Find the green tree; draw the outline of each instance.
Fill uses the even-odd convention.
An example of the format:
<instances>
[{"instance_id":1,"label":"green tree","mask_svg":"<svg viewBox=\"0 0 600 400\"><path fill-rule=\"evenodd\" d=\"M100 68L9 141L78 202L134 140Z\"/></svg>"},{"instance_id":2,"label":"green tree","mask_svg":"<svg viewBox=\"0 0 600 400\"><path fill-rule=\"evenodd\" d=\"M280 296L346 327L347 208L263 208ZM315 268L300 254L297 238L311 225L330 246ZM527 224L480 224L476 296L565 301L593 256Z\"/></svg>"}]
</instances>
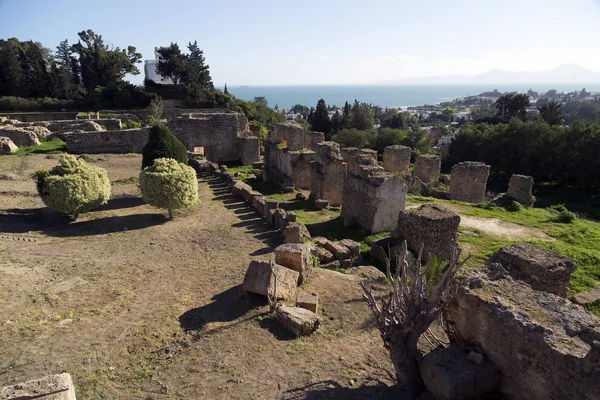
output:
<instances>
[{"instance_id":1,"label":"green tree","mask_svg":"<svg viewBox=\"0 0 600 400\"><path fill-rule=\"evenodd\" d=\"M560 125L564 120L564 115L562 112L562 107L560 103L555 101L551 101L550 103L542 105L541 107L538 107L540 117L550 125Z\"/></svg>"},{"instance_id":2,"label":"green tree","mask_svg":"<svg viewBox=\"0 0 600 400\"><path fill-rule=\"evenodd\" d=\"M181 163L187 164L188 160L187 149L171 132L165 125L155 125L150 130L147 144L143 148L142 153L143 157L142 162L142 169L143 169L152 165L155 159L164 158L171 158Z\"/></svg>"},{"instance_id":3,"label":"green tree","mask_svg":"<svg viewBox=\"0 0 600 400\"><path fill-rule=\"evenodd\" d=\"M374 131L361 131L354 129L344 129L332 136L332 141L339 143L343 147L371 148L373 148L376 140L376 135Z\"/></svg>"},{"instance_id":4,"label":"green tree","mask_svg":"<svg viewBox=\"0 0 600 400\"><path fill-rule=\"evenodd\" d=\"M0 40L0 96L24 96L24 85L23 83L25 79L23 71L21 67L19 56L22 50L20 42L15 37L7 40Z\"/></svg>"},{"instance_id":5,"label":"green tree","mask_svg":"<svg viewBox=\"0 0 600 400\"><path fill-rule=\"evenodd\" d=\"M154 160L152 165L145 168L140 173L139 178L140 190L145 202L152 206L168 210L169 218L173 220L173 210L176 209L190 207L198 203L198 184L196 174L193 168L170 158L159 158Z\"/></svg>"},{"instance_id":6,"label":"green tree","mask_svg":"<svg viewBox=\"0 0 600 400\"><path fill-rule=\"evenodd\" d=\"M226 95L230 95L229 94L227 87L227 84L225 83L224 89L223 93Z\"/></svg>"},{"instance_id":7,"label":"green tree","mask_svg":"<svg viewBox=\"0 0 600 400\"><path fill-rule=\"evenodd\" d=\"M82 159L68 154L62 157L59 165L49 170L40 170L34 173L38 192L44 202L47 206L72 217L76 220L79 214L106 203L110 197L111 191L111 186L105 169L89 165Z\"/></svg>"},{"instance_id":8,"label":"green tree","mask_svg":"<svg viewBox=\"0 0 600 400\"><path fill-rule=\"evenodd\" d=\"M324 99L320 99L317 104L315 111L312 116L311 120L309 120L312 130L324 133L327 139L331 132L331 122L329 116L327 107Z\"/></svg>"},{"instance_id":9,"label":"green tree","mask_svg":"<svg viewBox=\"0 0 600 400\"><path fill-rule=\"evenodd\" d=\"M501 118L505 121L508 121L513 118L518 118L525 122L527 115L527 108L530 104L529 96L525 94L520 94L508 93L499 97L495 103L498 115Z\"/></svg>"},{"instance_id":10,"label":"green tree","mask_svg":"<svg viewBox=\"0 0 600 400\"><path fill-rule=\"evenodd\" d=\"M351 127L358 130L369 130L373 128L374 122L374 113L371 107L364 103L359 103L356 99L354 103L351 110Z\"/></svg>"},{"instance_id":11,"label":"green tree","mask_svg":"<svg viewBox=\"0 0 600 400\"><path fill-rule=\"evenodd\" d=\"M193 90L198 91L209 89L213 89L212 79L210 75L209 66L205 64L205 58L196 41L193 43L189 42L188 47L189 54L183 54L177 43L171 43L170 46L157 48L156 51L159 55L159 61L156 68L158 73L164 78L168 78L172 80L174 84L182 84Z\"/></svg>"}]
</instances>

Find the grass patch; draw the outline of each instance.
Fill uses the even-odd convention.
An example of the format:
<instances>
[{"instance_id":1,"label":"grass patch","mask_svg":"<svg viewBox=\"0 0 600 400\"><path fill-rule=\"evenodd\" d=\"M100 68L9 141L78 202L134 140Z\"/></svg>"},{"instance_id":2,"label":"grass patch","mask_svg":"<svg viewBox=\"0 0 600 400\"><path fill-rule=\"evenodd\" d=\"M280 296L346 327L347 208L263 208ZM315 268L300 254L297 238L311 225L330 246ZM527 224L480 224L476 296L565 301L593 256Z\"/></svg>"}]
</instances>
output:
<instances>
[{"instance_id":1,"label":"grass patch","mask_svg":"<svg viewBox=\"0 0 600 400\"><path fill-rule=\"evenodd\" d=\"M57 154L66 152L66 143L58 138L52 138L54 139L41 141L40 145L29 146L25 146L19 147L19 150L13 154L19 155L26 154Z\"/></svg>"},{"instance_id":2,"label":"grass patch","mask_svg":"<svg viewBox=\"0 0 600 400\"><path fill-rule=\"evenodd\" d=\"M139 178L137 177L128 177L130 178L125 178L121 179L111 182L112 187L113 186L118 185L137 184L139 182Z\"/></svg>"}]
</instances>

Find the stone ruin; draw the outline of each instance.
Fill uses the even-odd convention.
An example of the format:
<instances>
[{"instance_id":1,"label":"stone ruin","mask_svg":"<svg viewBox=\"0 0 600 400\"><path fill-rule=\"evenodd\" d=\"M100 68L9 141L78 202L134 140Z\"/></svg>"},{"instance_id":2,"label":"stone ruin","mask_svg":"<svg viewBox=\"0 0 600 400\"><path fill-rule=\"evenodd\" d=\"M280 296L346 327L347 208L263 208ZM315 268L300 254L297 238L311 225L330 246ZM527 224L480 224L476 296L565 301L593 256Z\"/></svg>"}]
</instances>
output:
<instances>
[{"instance_id":1,"label":"stone ruin","mask_svg":"<svg viewBox=\"0 0 600 400\"><path fill-rule=\"evenodd\" d=\"M377 153L375 150L367 149L359 149L355 147L351 147L347 148L341 148L341 154L343 159L348 165L347 169L347 173L351 174L360 175L359 165L367 165L378 166L377 159Z\"/></svg>"},{"instance_id":2,"label":"stone ruin","mask_svg":"<svg viewBox=\"0 0 600 400\"><path fill-rule=\"evenodd\" d=\"M385 171L378 165L373 157L367 154L356 153L350 162L352 170L346 175L343 185L343 204L341 215L346 226L357 224L362 228L372 233L377 233L392 230L395 226L398 214L405 208L407 185L405 178Z\"/></svg>"},{"instance_id":3,"label":"stone ruin","mask_svg":"<svg viewBox=\"0 0 600 400\"><path fill-rule=\"evenodd\" d=\"M533 206L533 196L532 192L534 181L531 176L521 175L516 174L511 176L508 189L506 196L515 200L524 205L529 206Z\"/></svg>"},{"instance_id":4,"label":"stone ruin","mask_svg":"<svg viewBox=\"0 0 600 400\"><path fill-rule=\"evenodd\" d=\"M415 162L414 174L413 175L427 185L433 185L437 184L440 176L441 164L441 160L439 156L430 154L423 154L417 156Z\"/></svg>"},{"instance_id":5,"label":"stone ruin","mask_svg":"<svg viewBox=\"0 0 600 400\"><path fill-rule=\"evenodd\" d=\"M408 249L415 253L418 253L422 244L424 245L423 252L423 261L428 262L432 257L436 258L440 261L450 259L452 250L457 244L458 229L460 221L460 216L454 212L439 205L433 204L423 204L417 208L399 212L397 220L397 227L390 233L394 243L400 244L406 239Z\"/></svg>"},{"instance_id":6,"label":"stone ruin","mask_svg":"<svg viewBox=\"0 0 600 400\"><path fill-rule=\"evenodd\" d=\"M500 390L509 399L600 399L600 320L581 307L552 294L536 291L529 285L513 278L497 264L493 264L489 270L465 269L457 279L458 288L455 300L446 308L445 317L454 332L455 339L482 350L486 360L490 361L501 371Z\"/></svg>"},{"instance_id":7,"label":"stone ruin","mask_svg":"<svg viewBox=\"0 0 600 400\"><path fill-rule=\"evenodd\" d=\"M75 389L70 374L66 373L46 376L42 378L0 388L0 400L24 400L28 399L49 400L76 400Z\"/></svg>"},{"instance_id":8,"label":"stone ruin","mask_svg":"<svg viewBox=\"0 0 600 400\"><path fill-rule=\"evenodd\" d=\"M535 290L548 292L566 298L569 292L569 286L571 278L571 274L575 271L576 266L572 260L554 251L542 248L529 244L516 244L508 246L502 247L487 260L487 264L497 263L502 265L514 279L517 279L527 283Z\"/></svg>"},{"instance_id":9,"label":"stone ruin","mask_svg":"<svg viewBox=\"0 0 600 400\"><path fill-rule=\"evenodd\" d=\"M317 145L324 140L324 133L308 131L303 127L292 123L275 124L269 133L265 145L265 159L263 177L264 182L273 181L283 186L295 186L296 188L309 189L311 184L310 162L317 159Z\"/></svg>"},{"instance_id":10,"label":"stone ruin","mask_svg":"<svg viewBox=\"0 0 600 400\"><path fill-rule=\"evenodd\" d=\"M391 146L384 147L383 160L383 169L387 172L395 173L396 172L401 172L410 173L410 162L412 149L410 147L399 145L395 145Z\"/></svg>"},{"instance_id":11,"label":"stone ruin","mask_svg":"<svg viewBox=\"0 0 600 400\"><path fill-rule=\"evenodd\" d=\"M486 186L490 171L490 166L480 162L465 161L454 165L451 170L450 193L450 199L455 200L472 203L480 203L485 200Z\"/></svg>"},{"instance_id":12,"label":"stone ruin","mask_svg":"<svg viewBox=\"0 0 600 400\"><path fill-rule=\"evenodd\" d=\"M338 143L327 141L318 143L316 152L317 156L316 160L310 162L310 181L311 197L315 200L327 200L331 206L340 206L343 200L344 186L344 181L347 171L347 166L342 157L340 151L340 147Z\"/></svg>"}]
</instances>

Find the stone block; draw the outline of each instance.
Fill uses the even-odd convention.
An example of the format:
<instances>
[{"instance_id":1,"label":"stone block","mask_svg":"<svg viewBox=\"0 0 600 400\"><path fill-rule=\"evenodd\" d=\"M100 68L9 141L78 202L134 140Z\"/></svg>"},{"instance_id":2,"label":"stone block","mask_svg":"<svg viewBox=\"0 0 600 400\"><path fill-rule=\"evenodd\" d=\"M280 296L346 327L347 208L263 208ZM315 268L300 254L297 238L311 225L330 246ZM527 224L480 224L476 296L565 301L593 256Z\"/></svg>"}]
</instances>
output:
<instances>
[{"instance_id":1,"label":"stone block","mask_svg":"<svg viewBox=\"0 0 600 400\"><path fill-rule=\"evenodd\" d=\"M328 263L325 263L321 265L321 268L333 270L337 270L337 269L341 268L340 262L339 260L335 260Z\"/></svg>"},{"instance_id":2,"label":"stone block","mask_svg":"<svg viewBox=\"0 0 600 400\"><path fill-rule=\"evenodd\" d=\"M455 200L472 203L480 203L484 201L485 197L487 182L490 171L490 166L480 162L476 162L464 161L453 166L451 171L450 192L450 199Z\"/></svg>"},{"instance_id":3,"label":"stone block","mask_svg":"<svg viewBox=\"0 0 600 400\"><path fill-rule=\"evenodd\" d=\"M313 312L303 308L291 307L281 305L276 308L276 318L282 325L285 329L297 336L309 335L318 329L320 325L320 318Z\"/></svg>"},{"instance_id":4,"label":"stone block","mask_svg":"<svg viewBox=\"0 0 600 400\"><path fill-rule=\"evenodd\" d=\"M279 202L276 200L265 198L265 209L264 207L265 212L264 214L266 218L268 216L269 210L273 210L278 208Z\"/></svg>"},{"instance_id":5,"label":"stone block","mask_svg":"<svg viewBox=\"0 0 600 400\"><path fill-rule=\"evenodd\" d=\"M327 250L331 252L337 260L343 260L352 258L352 254L350 249L343 244L342 242L338 241L327 241L324 246Z\"/></svg>"},{"instance_id":6,"label":"stone block","mask_svg":"<svg viewBox=\"0 0 600 400\"><path fill-rule=\"evenodd\" d=\"M18 147L15 144L10 138L6 137L0 136L0 155L12 154L13 153L17 151L18 151Z\"/></svg>"},{"instance_id":7,"label":"stone block","mask_svg":"<svg viewBox=\"0 0 600 400\"><path fill-rule=\"evenodd\" d=\"M423 182L428 185L433 185L437 183L439 179L441 166L441 160L439 156L430 154L423 154L416 157L415 163L414 176L418 178Z\"/></svg>"},{"instance_id":8,"label":"stone block","mask_svg":"<svg viewBox=\"0 0 600 400\"><path fill-rule=\"evenodd\" d=\"M409 147L398 145L391 146L384 147L383 160L383 167L386 172L410 172L411 147Z\"/></svg>"},{"instance_id":9,"label":"stone block","mask_svg":"<svg viewBox=\"0 0 600 400\"><path fill-rule=\"evenodd\" d=\"M349 249L351 253L351 257L354 258L360 256L361 248L359 243L353 240L349 239L343 239L339 241L341 242L340 243L345 246Z\"/></svg>"},{"instance_id":10,"label":"stone block","mask_svg":"<svg viewBox=\"0 0 600 400\"><path fill-rule=\"evenodd\" d=\"M358 276L366 280L381 283L385 283L386 277L384 273L373 266L357 266L346 269L345 273Z\"/></svg>"},{"instance_id":11,"label":"stone block","mask_svg":"<svg viewBox=\"0 0 600 400\"><path fill-rule=\"evenodd\" d=\"M579 293L573 296L571 300L575 303L585 307L594 302L600 300L600 286L598 286L593 289L589 291L585 292Z\"/></svg>"},{"instance_id":12,"label":"stone block","mask_svg":"<svg viewBox=\"0 0 600 400\"><path fill-rule=\"evenodd\" d=\"M535 290L543 291L554 294L561 297L568 297L571 274L575 271L576 267L572 259L565 257L554 251L542 248L529 244L515 244L508 246L502 247L487 260L487 264L494 263L498 263L502 265L514 279L522 280L527 283Z\"/></svg>"},{"instance_id":13,"label":"stone block","mask_svg":"<svg viewBox=\"0 0 600 400\"><path fill-rule=\"evenodd\" d=\"M284 243L301 243L301 235L300 228L299 224L298 224L294 222L290 222L284 227L283 231L284 239Z\"/></svg>"},{"instance_id":14,"label":"stone block","mask_svg":"<svg viewBox=\"0 0 600 400\"><path fill-rule=\"evenodd\" d=\"M242 165L251 165L256 162L260 160L260 138L252 136L239 137L240 147L240 157Z\"/></svg>"},{"instance_id":15,"label":"stone block","mask_svg":"<svg viewBox=\"0 0 600 400\"><path fill-rule=\"evenodd\" d=\"M298 272L274 263L259 261L251 261L244 278L243 285L244 291L266 296L273 296L275 285L275 278L277 285L277 299L290 299L294 297L296 289L299 274Z\"/></svg>"},{"instance_id":16,"label":"stone block","mask_svg":"<svg viewBox=\"0 0 600 400\"><path fill-rule=\"evenodd\" d=\"M439 205L433 204L423 204L417 208L404 211L399 213L397 226L392 233L392 238L399 244L406 240L409 249L416 253L420 250L422 244L424 245L423 254L423 260L426 262L430 260L430 256L435 257L439 260L446 260L450 259L452 248L457 245L458 228L460 223L460 216L454 212Z\"/></svg>"},{"instance_id":17,"label":"stone block","mask_svg":"<svg viewBox=\"0 0 600 400\"><path fill-rule=\"evenodd\" d=\"M321 264L326 264L334 260L335 258L333 254L325 248L317 246L317 252L316 256Z\"/></svg>"},{"instance_id":18,"label":"stone block","mask_svg":"<svg viewBox=\"0 0 600 400\"><path fill-rule=\"evenodd\" d=\"M265 198L261 196L257 197L255 197L255 201L256 203L255 207L257 212L262 216L266 215L265 214Z\"/></svg>"},{"instance_id":19,"label":"stone block","mask_svg":"<svg viewBox=\"0 0 600 400\"><path fill-rule=\"evenodd\" d=\"M289 243L278 246L275 250L275 262L278 264L296 271L299 272L298 284L305 282L309 279L312 273L313 262L309 245Z\"/></svg>"},{"instance_id":20,"label":"stone block","mask_svg":"<svg viewBox=\"0 0 600 400\"><path fill-rule=\"evenodd\" d=\"M29 399L52 400L76 400L75 390L70 376L67 372L62 374L46 376L40 379L33 380L18 384L4 387L0 391L0 400L20 400Z\"/></svg>"},{"instance_id":21,"label":"stone block","mask_svg":"<svg viewBox=\"0 0 600 400\"><path fill-rule=\"evenodd\" d=\"M504 278L486 274L486 270L466 269L458 273L456 281L457 286L455 300L447 305L445 314L462 340L482 350L486 358L502 372L501 391L507 399L600 399L600 320L581 307L552 294L534 290L525 283L508 276Z\"/></svg>"},{"instance_id":22,"label":"stone block","mask_svg":"<svg viewBox=\"0 0 600 400\"><path fill-rule=\"evenodd\" d=\"M500 387L501 373L491 362L482 360L482 364L476 365L468 360L469 351L456 345L448 348L435 350L427 354L419 364L419 371L426 387L438 400L453 400L474 399L497 391Z\"/></svg>"},{"instance_id":23,"label":"stone block","mask_svg":"<svg viewBox=\"0 0 600 400\"><path fill-rule=\"evenodd\" d=\"M301 290L297 293L296 306L302 308L309 310L316 314L318 312L319 300L319 295L315 293L311 293Z\"/></svg>"},{"instance_id":24,"label":"stone block","mask_svg":"<svg viewBox=\"0 0 600 400\"><path fill-rule=\"evenodd\" d=\"M289 222L296 222L297 217L295 213L292 211L287 211L287 218Z\"/></svg>"},{"instance_id":25,"label":"stone block","mask_svg":"<svg viewBox=\"0 0 600 400\"><path fill-rule=\"evenodd\" d=\"M279 208L275 210L273 217L273 226L277 229L281 229L282 231L285 224L284 225L284 220L286 220L286 211Z\"/></svg>"},{"instance_id":26,"label":"stone block","mask_svg":"<svg viewBox=\"0 0 600 400\"><path fill-rule=\"evenodd\" d=\"M532 192L534 181L531 176L519 175L516 174L511 176L508 189L506 195L524 205L529 206L533 206L533 196Z\"/></svg>"},{"instance_id":27,"label":"stone block","mask_svg":"<svg viewBox=\"0 0 600 400\"><path fill-rule=\"evenodd\" d=\"M313 203L315 203L315 207L319 210L327 208L329 205L329 201L324 199L318 199Z\"/></svg>"}]
</instances>

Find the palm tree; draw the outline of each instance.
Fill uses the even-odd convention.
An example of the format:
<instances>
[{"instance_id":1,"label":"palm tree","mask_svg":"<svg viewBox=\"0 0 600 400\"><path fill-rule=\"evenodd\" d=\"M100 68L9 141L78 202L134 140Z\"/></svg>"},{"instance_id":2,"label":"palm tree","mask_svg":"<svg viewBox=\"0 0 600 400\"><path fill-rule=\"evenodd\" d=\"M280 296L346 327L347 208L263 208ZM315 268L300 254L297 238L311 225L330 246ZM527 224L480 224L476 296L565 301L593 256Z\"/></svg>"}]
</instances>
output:
<instances>
[{"instance_id":1,"label":"palm tree","mask_svg":"<svg viewBox=\"0 0 600 400\"><path fill-rule=\"evenodd\" d=\"M540 114L540 118L541 118L550 125L561 125L564 119L564 115L562 112L562 107L560 103L556 101L549 102L551 103L545 104L538 108Z\"/></svg>"}]
</instances>

